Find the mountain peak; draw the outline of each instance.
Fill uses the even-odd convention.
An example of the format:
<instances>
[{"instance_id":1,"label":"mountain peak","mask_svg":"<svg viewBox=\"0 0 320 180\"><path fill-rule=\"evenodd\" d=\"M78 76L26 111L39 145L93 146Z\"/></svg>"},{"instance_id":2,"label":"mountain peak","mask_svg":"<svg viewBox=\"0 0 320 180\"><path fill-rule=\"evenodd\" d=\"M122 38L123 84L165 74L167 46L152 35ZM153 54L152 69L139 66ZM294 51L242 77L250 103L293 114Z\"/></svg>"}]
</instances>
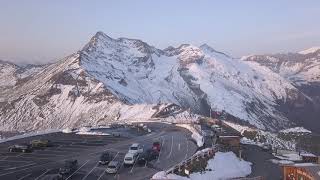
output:
<instances>
[{"instance_id":1,"label":"mountain peak","mask_svg":"<svg viewBox=\"0 0 320 180\"><path fill-rule=\"evenodd\" d=\"M230 56L222 52L216 50L207 44L206 43L200 46L200 48L201 50L207 52L216 53L224 55L228 57L230 57Z\"/></svg>"},{"instance_id":2,"label":"mountain peak","mask_svg":"<svg viewBox=\"0 0 320 180\"><path fill-rule=\"evenodd\" d=\"M103 39L107 39L111 40L112 38L107 35L103 32L102 31L98 31L93 37L94 38Z\"/></svg>"},{"instance_id":3,"label":"mountain peak","mask_svg":"<svg viewBox=\"0 0 320 180\"><path fill-rule=\"evenodd\" d=\"M212 47L205 43L201 45L200 48L200 49L205 50L215 51Z\"/></svg>"}]
</instances>

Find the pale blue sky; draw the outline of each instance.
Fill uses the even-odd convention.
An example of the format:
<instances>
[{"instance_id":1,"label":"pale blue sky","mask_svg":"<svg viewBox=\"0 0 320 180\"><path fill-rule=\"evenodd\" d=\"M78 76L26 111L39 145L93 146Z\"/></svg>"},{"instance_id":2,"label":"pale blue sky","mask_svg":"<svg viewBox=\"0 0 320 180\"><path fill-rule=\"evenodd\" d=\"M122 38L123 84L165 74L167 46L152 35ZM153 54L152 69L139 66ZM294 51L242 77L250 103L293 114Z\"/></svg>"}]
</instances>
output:
<instances>
[{"instance_id":1,"label":"pale blue sky","mask_svg":"<svg viewBox=\"0 0 320 180\"><path fill-rule=\"evenodd\" d=\"M157 47L164 48L170 45L176 46L182 43L190 43L196 45L206 43L218 50L237 56L266 53L296 51L314 46L320 46L320 0L227 0L136 0L52 0L0 0L0 59L11 60L18 62L45 62L68 55L78 50L98 31L102 31L114 38L122 37L137 38Z\"/></svg>"}]
</instances>

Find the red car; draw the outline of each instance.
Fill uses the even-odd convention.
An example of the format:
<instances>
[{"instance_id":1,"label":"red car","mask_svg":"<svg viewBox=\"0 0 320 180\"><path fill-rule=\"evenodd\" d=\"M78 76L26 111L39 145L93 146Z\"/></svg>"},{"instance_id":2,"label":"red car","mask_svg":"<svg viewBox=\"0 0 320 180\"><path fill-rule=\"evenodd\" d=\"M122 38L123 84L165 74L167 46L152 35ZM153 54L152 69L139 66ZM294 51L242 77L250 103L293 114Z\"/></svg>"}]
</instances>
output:
<instances>
[{"instance_id":1,"label":"red car","mask_svg":"<svg viewBox=\"0 0 320 180\"><path fill-rule=\"evenodd\" d=\"M152 148L152 149L157 151L160 152L161 147L160 142L154 142Z\"/></svg>"}]
</instances>

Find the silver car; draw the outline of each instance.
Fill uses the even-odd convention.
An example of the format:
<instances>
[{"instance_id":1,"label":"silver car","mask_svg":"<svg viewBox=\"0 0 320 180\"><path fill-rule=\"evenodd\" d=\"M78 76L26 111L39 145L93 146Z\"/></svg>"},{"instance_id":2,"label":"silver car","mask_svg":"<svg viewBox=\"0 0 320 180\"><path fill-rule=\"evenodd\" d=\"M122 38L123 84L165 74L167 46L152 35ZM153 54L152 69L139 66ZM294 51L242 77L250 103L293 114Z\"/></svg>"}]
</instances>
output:
<instances>
[{"instance_id":1,"label":"silver car","mask_svg":"<svg viewBox=\"0 0 320 180\"><path fill-rule=\"evenodd\" d=\"M120 168L121 165L119 161L113 161L109 162L109 163L106 169L106 172L110 174L114 174L117 173Z\"/></svg>"}]
</instances>

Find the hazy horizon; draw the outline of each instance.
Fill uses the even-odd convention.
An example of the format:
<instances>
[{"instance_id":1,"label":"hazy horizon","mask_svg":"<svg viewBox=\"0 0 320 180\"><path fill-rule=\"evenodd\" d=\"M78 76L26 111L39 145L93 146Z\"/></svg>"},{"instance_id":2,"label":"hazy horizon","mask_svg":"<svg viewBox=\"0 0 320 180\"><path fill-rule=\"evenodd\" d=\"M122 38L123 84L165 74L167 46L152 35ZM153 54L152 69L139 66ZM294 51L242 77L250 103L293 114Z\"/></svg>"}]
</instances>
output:
<instances>
[{"instance_id":1,"label":"hazy horizon","mask_svg":"<svg viewBox=\"0 0 320 180\"><path fill-rule=\"evenodd\" d=\"M0 4L0 21L1 25L0 32L1 36L0 47L0 59L18 63L45 63L59 59L71 54L82 48L97 31L102 31L113 38L125 37L129 38L140 39L155 47L162 49L169 46L177 46L184 43L193 44L198 46L205 43L218 50L236 57L252 54L261 54L295 52L315 46L320 46L320 24L314 21L320 17L320 1L312 0L306 1L290 0L259 2L251 0L237 1L184 1L180 0L174 1L113 1L64 1L60 0L54 1L27 0L15 1L3 0Z\"/></svg>"}]
</instances>

